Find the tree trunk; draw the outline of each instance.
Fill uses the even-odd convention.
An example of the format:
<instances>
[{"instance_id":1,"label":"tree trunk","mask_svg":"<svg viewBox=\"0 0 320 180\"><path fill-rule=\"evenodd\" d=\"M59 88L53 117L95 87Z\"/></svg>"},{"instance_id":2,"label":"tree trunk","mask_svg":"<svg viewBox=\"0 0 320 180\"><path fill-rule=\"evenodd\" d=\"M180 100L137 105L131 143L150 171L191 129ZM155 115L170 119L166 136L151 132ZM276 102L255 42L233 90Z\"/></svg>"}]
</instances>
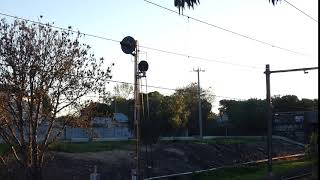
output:
<instances>
[{"instance_id":1,"label":"tree trunk","mask_svg":"<svg viewBox=\"0 0 320 180\"><path fill-rule=\"evenodd\" d=\"M42 172L42 168L40 167L32 166L27 168L26 169L26 178L24 179L29 180L43 180Z\"/></svg>"}]
</instances>

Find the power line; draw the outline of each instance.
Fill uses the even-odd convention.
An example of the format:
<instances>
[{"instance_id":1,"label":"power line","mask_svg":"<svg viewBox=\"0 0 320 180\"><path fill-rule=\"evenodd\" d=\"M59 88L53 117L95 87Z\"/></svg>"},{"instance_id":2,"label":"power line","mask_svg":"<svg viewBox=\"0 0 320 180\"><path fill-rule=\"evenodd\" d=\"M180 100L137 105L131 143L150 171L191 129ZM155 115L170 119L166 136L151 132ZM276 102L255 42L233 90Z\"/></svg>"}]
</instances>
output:
<instances>
[{"instance_id":1,"label":"power line","mask_svg":"<svg viewBox=\"0 0 320 180\"><path fill-rule=\"evenodd\" d=\"M214 59L199 57L186 54L182 53L180 53L164 50L159 49L140 45L141 48L143 48L147 49L164 53L171 54L179 56L186 57L189 59L196 59L206 61L219 63L223 64L227 64L230 65L243 67L257 69L264 69L261 67L253 66L249 65L239 64L226 61L223 61Z\"/></svg>"},{"instance_id":2,"label":"power line","mask_svg":"<svg viewBox=\"0 0 320 180\"><path fill-rule=\"evenodd\" d=\"M286 0L283 1L285 2L294 8L302 13L306 16L315 21L315 22L319 22L318 21L303 11L297 7L295 6L291 3Z\"/></svg>"},{"instance_id":3,"label":"power line","mask_svg":"<svg viewBox=\"0 0 320 180\"><path fill-rule=\"evenodd\" d=\"M258 69L263 69L263 67L259 67L248 65L240 64L224 61L207 58L194 56L182 53L175 52L146 46L140 45L139 47L146 49L160 52L174 55L186 57L189 59L196 59L205 61L214 62L218 63L231 65L236 66L251 68ZM43 23L28 19L15 16L3 13L0 12L0 15L5 16L16 19L27 21L38 24L43 25L47 25L53 28L59 29L61 30L68 31L81 34L87 36L96 38L104 40L111 41L116 43L120 43L121 41L105 37L87 33L83 33L79 31L71 30L73 29L64 28L57 26Z\"/></svg>"},{"instance_id":4,"label":"power line","mask_svg":"<svg viewBox=\"0 0 320 180\"><path fill-rule=\"evenodd\" d=\"M3 13L0 12L0 15L5 16L12 18L21 20L25 21L29 21L33 23L42 25L46 26L46 25L51 27L54 28L66 31L68 31L81 34L83 35L92 37L105 40L110 41L117 42L115 43L120 43L120 41L109 38L104 37L92 34L84 33L67 28L65 28L57 26L51 24L47 24L32 20L15 16L9 14Z\"/></svg>"},{"instance_id":5,"label":"power line","mask_svg":"<svg viewBox=\"0 0 320 180\"><path fill-rule=\"evenodd\" d=\"M145 87L152 88L166 90L176 91L180 89L182 88L171 88L159 86L149 85L144 85L142 84L140 85ZM123 84L127 84L134 85L134 83L124 81L114 80L106 80L104 81L110 82ZM239 98L237 98L225 96L213 95L216 97L230 99L235 99L242 100ZM92 77L83 77L82 75L82 78L96 79L98 78ZM80 76L75 75L71 75L71 76L80 77ZM95 96L98 97L100 96Z\"/></svg>"},{"instance_id":6,"label":"power line","mask_svg":"<svg viewBox=\"0 0 320 180\"><path fill-rule=\"evenodd\" d=\"M271 47L286 51L297 54L305 56L307 56L306 54L302 53L292 50L275 45L268 42L263 41L237 32L212 24L203 20L198 19L193 17L188 16L184 14L181 14L178 12L169 8L163 6L147 0L143 0L146 2L153 5L166 10L174 13L180 15L178 16L183 16L193 20L207 25L224 31L241 37L257 42L266 45L271 46Z\"/></svg>"}]
</instances>

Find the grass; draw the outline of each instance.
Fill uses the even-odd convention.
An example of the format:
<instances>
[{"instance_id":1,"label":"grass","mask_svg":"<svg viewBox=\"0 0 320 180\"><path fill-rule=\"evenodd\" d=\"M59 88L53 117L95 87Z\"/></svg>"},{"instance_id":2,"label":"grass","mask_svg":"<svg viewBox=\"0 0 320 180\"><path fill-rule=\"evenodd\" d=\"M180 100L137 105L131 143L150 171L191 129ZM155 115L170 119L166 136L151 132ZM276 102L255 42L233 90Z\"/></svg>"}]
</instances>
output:
<instances>
[{"instance_id":1,"label":"grass","mask_svg":"<svg viewBox=\"0 0 320 180\"><path fill-rule=\"evenodd\" d=\"M108 142L81 142L77 143L73 142L58 142L54 143L49 146L49 150L56 151L74 153L94 152L103 151L110 151L116 149L127 149L136 142L132 141L110 141ZM259 138L217 138L219 139L198 140L186 141L189 142L203 144L232 144L249 143L253 143L261 141L261 139ZM8 146L4 144L0 144L0 155L1 155L8 151L9 147ZM184 141L182 140L174 140L173 142L180 141Z\"/></svg>"},{"instance_id":2,"label":"grass","mask_svg":"<svg viewBox=\"0 0 320 180\"><path fill-rule=\"evenodd\" d=\"M236 144L249 143L253 143L262 142L261 138L220 138L216 139L211 139L203 140L199 140L195 141L198 143L211 144Z\"/></svg>"},{"instance_id":3,"label":"grass","mask_svg":"<svg viewBox=\"0 0 320 180\"><path fill-rule=\"evenodd\" d=\"M107 142L81 142L77 143L67 142L57 142L49 146L49 149L53 151L67 152L72 153L96 152L101 151L109 151L117 149L127 149L132 145L134 144L134 141L111 141ZM197 143L214 144L231 144L248 143L252 143L260 141L260 139L250 138L239 138L235 139L224 138L220 139L200 140L192 141Z\"/></svg>"},{"instance_id":4,"label":"grass","mask_svg":"<svg viewBox=\"0 0 320 180\"><path fill-rule=\"evenodd\" d=\"M110 141L106 142L81 142L77 143L71 142L56 142L50 145L49 146L49 150L54 151L66 152L73 153L95 152L104 151L110 151L116 149L129 149L131 145L132 145L136 142L133 141ZM8 145L0 143L0 156L4 155L4 154L10 150L10 148Z\"/></svg>"},{"instance_id":5,"label":"grass","mask_svg":"<svg viewBox=\"0 0 320 180\"><path fill-rule=\"evenodd\" d=\"M64 142L57 142L50 145L49 148L50 150L55 151L65 152L74 153L95 152L102 151L110 151L116 149L129 149L129 148L133 143L134 145L134 141L111 141L107 142L84 142L78 143Z\"/></svg>"},{"instance_id":6,"label":"grass","mask_svg":"<svg viewBox=\"0 0 320 180\"><path fill-rule=\"evenodd\" d=\"M267 168L266 164L261 164L261 165L246 167L237 167L220 169L215 171L208 172L199 174L195 174L190 177L187 177L193 180L209 180L213 179L218 180L257 180L266 178L267 172ZM281 174L291 170L304 167L311 164L311 161L307 160L298 160L294 161L285 161L274 163L273 168L273 173L276 174Z\"/></svg>"}]
</instances>

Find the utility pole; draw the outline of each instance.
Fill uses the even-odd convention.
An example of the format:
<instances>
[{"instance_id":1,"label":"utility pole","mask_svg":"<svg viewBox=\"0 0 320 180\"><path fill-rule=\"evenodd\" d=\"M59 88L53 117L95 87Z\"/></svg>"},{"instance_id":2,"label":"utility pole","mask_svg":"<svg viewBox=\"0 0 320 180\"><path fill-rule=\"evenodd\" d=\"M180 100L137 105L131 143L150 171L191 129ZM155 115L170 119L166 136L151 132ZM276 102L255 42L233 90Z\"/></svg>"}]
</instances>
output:
<instances>
[{"instance_id":1,"label":"utility pole","mask_svg":"<svg viewBox=\"0 0 320 180\"><path fill-rule=\"evenodd\" d=\"M272 109L270 91L270 69L269 64L267 64L265 73L266 75L266 94L267 112L267 126L268 130L267 135L267 146L268 164L268 176L271 177L273 176L272 171Z\"/></svg>"},{"instance_id":2,"label":"utility pole","mask_svg":"<svg viewBox=\"0 0 320 180\"><path fill-rule=\"evenodd\" d=\"M270 78L270 74L273 73L293 72L296 71L304 71L304 72L306 75L308 70L314 70L319 68L317 67L304 68L292 69L278 70L274 71L270 71L270 66L268 63L266 66L266 69L264 73L266 74L266 96L267 112L267 116L266 114L267 119L268 131L267 138L268 150L267 148L268 162L268 175L270 179L273 175L272 170L272 110L271 97Z\"/></svg>"},{"instance_id":3,"label":"utility pole","mask_svg":"<svg viewBox=\"0 0 320 180\"><path fill-rule=\"evenodd\" d=\"M198 103L199 119L199 135L201 139L203 136L202 118L202 114L201 101L201 94L200 90L201 92L200 83L200 71L203 72L205 71L203 70L201 70L198 66L198 69L193 69L194 72L197 72L198 80Z\"/></svg>"}]
</instances>

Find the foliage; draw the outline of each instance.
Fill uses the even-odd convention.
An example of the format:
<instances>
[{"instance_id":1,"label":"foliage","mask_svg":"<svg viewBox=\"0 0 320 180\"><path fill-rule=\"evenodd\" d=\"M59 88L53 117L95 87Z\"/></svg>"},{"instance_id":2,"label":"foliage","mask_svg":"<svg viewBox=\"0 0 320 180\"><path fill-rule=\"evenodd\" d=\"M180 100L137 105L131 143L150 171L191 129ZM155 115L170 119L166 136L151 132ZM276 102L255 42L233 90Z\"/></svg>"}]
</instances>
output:
<instances>
[{"instance_id":1,"label":"foliage","mask_svg":"<svg viewBox=\"0 0 320 180\"><path fill-rule=\"evenodd\" d=\"M61 124L65 124L66 126L75 127L83 128L87 128L91 126L91 119L86 116L82 116L68 115L64 115L66 116L61 116L56 118L56 122Z\"/></svg>"},{"instance_id":2,"label":"foliage","mask_svg":"<svg viewBox=\"0 0 320 180\"><path fill-rule=\"evenodd\" d=\"M83 108L81 110L81 117L86 116L91 119L91 118L96 117L111 117L112 115L110 106L104 103L95 102L91 102Z\"/></svg>"},{"instance_id":3,"label":"foliage","mask_svg":"<svg viewBox=\"0 0 320 180\"><path fill-rule=\"evenodd\" d=\"M310 139L310 143L306 146L305 155L306 153L306 158L312 162L312 178L314 179L318 179L318 170L319 162L318 164L319 159L317 158L319 158L318 140L318 134L317 132L313 132Z\"/></svg>"},{"instance_id":4,"label":"foliage","mask_svg":"<svg viewBox=\"0 0 320 180\"><path fill-rule=\"evenodd\" d=\"M184 11L186 4L189 9L191 8L189 7L194 8L194 6L200 4L200 0L174 0L174 6L178 8L179 12L179 14L182 13L183 15L183 9ZM269 0L269 2L271 2L274 6L278 1L282 1L280 0Z\"/></svg>"},{"instance_id":5,"label":"foliage","mask_svg":"<svg viewBox=\"0 0 320 180\"><path fill-rule=\"evenodd\" d=\"M266 104L264 100L256 99L251 99L243 101L227 100L221 100L220 103L221 107L219 112L227 114L230 122L232 126L237 128L238 134L245 135L263 135L262 133L266 132L266 127L267 123L265 114Z\"/></svg>"},{"instance_id":6,"label":"foliage","mask_svg":"<svg viewBox=\"0 0 320 180\"><path fill-rule=\"evenodd\" d=\"M231 100L221 100L219 109L221 114L227 113L229 119L232 126L236 128L238 135L265 135L262 133L266 132L267 125L266 114L266 104L265 100L257 99L249 99L241 101ZM283 96L276 96L272 97L273 112L280 112L303 111L312 111L317 107L318 101L317 99L312 100L308 99L303 99L299 100L297 96L293 95L287 95Z\"/></svg>"},{"instance_id":7,"label":"foliage","mask_svg":"<svg viewBox=\"0 0 320 180\"><path fill-rule=\"evenodd\" d=\"M311 135L310 142L306 147L305 154L306 152L306 156L308 159L315 160L317 164L318 160L318 134L314 132Z\"/></svg>"},{"instance_id":8,"label":"foliage","mask_svg":"<svg viewBox=\"0 0 320 180\"><path fill-rule=\"evenodd\" d=\"M176 6L179 10L179 15L181 10L182 15L183 13L184 8L185 10L185 6L186 4L189 9L190 7L194 8L194 6L200 3L200 0L174 0L174 2L175 8Z\"/></svg>"},{"instance_id":9,"label":"foliage","mask_svg":"<svg viewBox=\"0 0 320 180\"><path fill-rule=\"evenodd\" d=\"M68 30L58 31L53 29L51 24L36 23L32 23L22 20L16 20L11 24L2 19L0 23L0 84L1 88L0 121L0 134L5 143L13 147L14 155L18 163L26 172L26 179L30 179L37 180L41 179L41 171L49 144L53 142L61 133L66 124L56 124L56 116L62 113L73 113L67 109L78 108L81 98L91 92L102 95L106 95L105 88L106 80L110 79L111 68L102 69L104 62L103 58L98 59L90 52L91 47L79 41L81 34L73 31L70 26ZM39 128L44 129L44 133L40 133Z\"/></svg>"},{"instance_id":10,"label":"foliage","mask_svg":"<svg viewBox=\"0 0 320 180\"><path fill-rule=\"evenodd\" d=\"M186 121L189 135L199 135L199 121L198 117L199 113L198 104L198 87L196 83L191 83L191 84L183 88L178 89L174 95L172 96L179 96L183 97L184 105L185 103L186 107L183 111L186 115L187 119ZM200 92L202 116L202 123L204 128L208 123L209 119L209 118L213 116L213 114L211 111L212 107L211 103L213 102L215 97L211 91L200 88Z\"/></svg>"},{"instance_id":11,"label":"foliage","mask_svg":"<svg viewBox=\"0 0 320 180\"><path fill-rule=\"evenodd\" d=\"M185 87L179 89L173 94L169 96L165 96L156 91L145 94L141 94L141 103L142 107L140 117L141 115L141 137L144 142L156 142L159 136L186 135L187 130L189 131L189 135L199 134L198 117L198 90L197 84L193 83ZM210 123L208 119L213 120L214 115L211 111L212 106L211 103L214 99L214 95L208 90L201 89L202 109L202 117L204 128ZM133 116L133 99L118 99L117 104L119 112L128 112L130 125L131 129L133 129L133 118L129 118Z\"/></svg>"},{"instance_id":12,"label":"foliage","mask_svg":"<svg viewBox=\"0 0 320 180\"><path fill-rule=\"evenodd\" d=\"M161 111L163 104L164 96L159 93L160 92L154 91L156 92L151 92L147 94L143 94L142 103L143 101L142 107L143 107L141 112L141 139L143 143L148 144L156 143L164 129L165 125L165 123L163 119L163 112Z\"/></svg>"},{"instance_id":13,"label":"foliage","mask_svg":"<svg viewBox=\"0 0 320 180\"><path fill-rule=\"evenodd\" d=\"M284 96L276 95L272 97L272 103L274 112L281 112L300 111L312 111L317 109L318 105L318 100L316 99L313 100L309 99L303 99L299 100L297 96L293 95L286 95Z\"/></svg>"}]
</instances>

